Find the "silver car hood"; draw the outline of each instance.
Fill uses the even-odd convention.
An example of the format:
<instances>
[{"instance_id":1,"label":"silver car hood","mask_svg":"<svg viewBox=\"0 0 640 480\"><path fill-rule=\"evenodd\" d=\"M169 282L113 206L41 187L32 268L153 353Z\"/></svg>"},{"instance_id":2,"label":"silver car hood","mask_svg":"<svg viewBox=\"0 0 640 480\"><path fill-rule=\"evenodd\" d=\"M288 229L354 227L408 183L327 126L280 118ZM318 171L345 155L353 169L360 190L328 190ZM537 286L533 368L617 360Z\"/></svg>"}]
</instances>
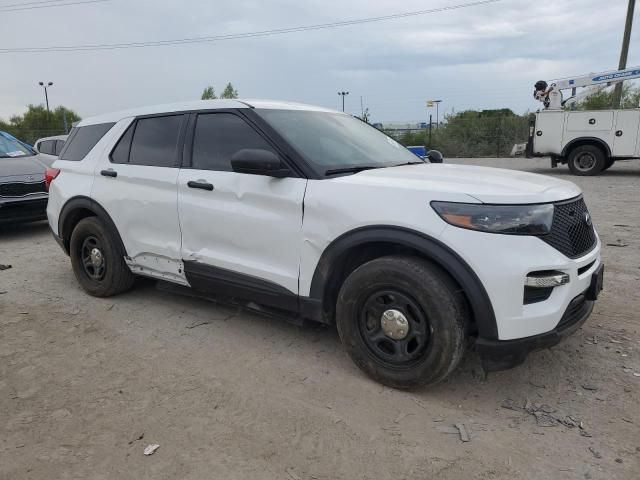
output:
<instances>
[{"instance_id":1,"label":"silver car hood","mask_svg":"<svg viewBox=\"0 0 640 480\"><path fill-rule=\"evenodd\" d=\"M10 158L0 158L0 182L4 183L9 182L33 182L44 179L45 170L49 166L41 160L38 154L37 156Z\"/></svg>"}]
</instances>

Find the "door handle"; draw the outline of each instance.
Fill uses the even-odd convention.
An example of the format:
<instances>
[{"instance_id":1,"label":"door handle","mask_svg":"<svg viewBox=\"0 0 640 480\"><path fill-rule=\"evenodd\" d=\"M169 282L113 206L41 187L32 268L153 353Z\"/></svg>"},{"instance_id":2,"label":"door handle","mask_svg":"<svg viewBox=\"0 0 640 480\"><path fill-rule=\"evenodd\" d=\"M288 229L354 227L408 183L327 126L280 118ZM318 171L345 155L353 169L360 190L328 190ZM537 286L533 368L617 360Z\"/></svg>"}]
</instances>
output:
<instances>
[{"instance_id":1,"label":"door handle","mask_svg":"<svg viewBox=\"0 0 640 480\"><path fill-rule=\"evenodd\" d=\"M187 184L189 188L201 189L209 191L211 191L215 188L212 184L207 182L203 180L199 180L197 181L188 181Z\"/></svg>"},{"instance_id":2,"label":"door handle","mask_svg":"<svg viewBox=\"0 0 640 480\"><path fill-rule=\"evenodd\" d=\"M117 177L117 173L115 170L109 169L107 170L101 170L100 174L103 176L112 177Z\"/></svg>"}]
</instances>

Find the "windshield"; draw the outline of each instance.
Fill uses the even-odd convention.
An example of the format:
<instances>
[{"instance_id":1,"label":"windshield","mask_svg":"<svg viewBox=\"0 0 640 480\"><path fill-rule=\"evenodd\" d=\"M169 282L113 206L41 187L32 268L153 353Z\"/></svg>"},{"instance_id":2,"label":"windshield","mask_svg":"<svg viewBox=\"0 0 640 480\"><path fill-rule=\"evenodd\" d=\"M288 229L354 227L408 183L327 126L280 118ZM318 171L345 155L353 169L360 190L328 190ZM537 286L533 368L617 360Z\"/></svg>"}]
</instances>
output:
<instances>
[{"instance_id":1,"label":"windshield","mask_svg":"<svg viewBox=\"0 0 640 480\"><path fill-rule=\"evenodd\" d=\"M0 158L14 158L28 156L33 156L34 152L29 147L18 140L14 137L4 132L0 132Z\"/></svg>"},{"instance_id":2,"label":"windshield","mask_svg":"<svg viewBox=\"0 0 640 480\"><path fill-rule=\"evenodd\" d=\"M258 110L259 114L306 159L323 174L340 173L344 169L353 168L355 172L361 167L378 168L410 163L422 163L421 159L406 149L396 141L361 120L345 114L311 111L285 110Z\"/></svg>"}]
</instances>

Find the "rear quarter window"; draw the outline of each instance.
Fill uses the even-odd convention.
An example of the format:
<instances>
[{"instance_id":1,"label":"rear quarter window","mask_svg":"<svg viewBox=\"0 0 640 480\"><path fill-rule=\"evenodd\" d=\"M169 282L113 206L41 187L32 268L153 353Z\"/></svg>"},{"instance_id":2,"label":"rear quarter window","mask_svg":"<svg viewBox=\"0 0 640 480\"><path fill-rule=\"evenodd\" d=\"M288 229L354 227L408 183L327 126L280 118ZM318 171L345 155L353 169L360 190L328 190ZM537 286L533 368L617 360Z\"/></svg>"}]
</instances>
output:
<instances>
[{"instance_id":1,"label":"rear quarter window","mask_svg":"<svg viewBox=\"0 0 640 480\"><path fill-rule=\"evenodd\" d=\"M104 123L74 128L66 142L64 147L60 154L60 160L77 161L81 161L93 148L99 141L116 123Z\"/></svg>"}]
</instances>

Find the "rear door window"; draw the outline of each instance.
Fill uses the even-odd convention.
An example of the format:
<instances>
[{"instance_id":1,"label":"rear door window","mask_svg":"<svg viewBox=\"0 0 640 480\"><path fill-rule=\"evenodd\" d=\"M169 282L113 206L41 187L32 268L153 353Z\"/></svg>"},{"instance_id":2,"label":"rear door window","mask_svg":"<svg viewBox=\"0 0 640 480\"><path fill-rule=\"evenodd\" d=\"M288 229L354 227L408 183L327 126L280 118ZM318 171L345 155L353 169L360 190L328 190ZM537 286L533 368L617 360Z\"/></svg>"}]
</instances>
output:
<instances>
[{"instance_id":1,"label":"rear door window","mask_svg":"<svg viewBox=\"0 0 640 480\"><path fill-rule=\"evenodd\" d=\"M75 127L72 131L60 155L60 160L77 161L81 161L93 148L106 133L113 127L114 123L105 123L103 124L98 124L81 127Z\"/></svg>"},{"instance_id":2,"label":"rear door window","mask_svg":"<svg viewBox=\"0 0 640 480\"><path fill-rule=\"evenodd\" d=\"M131 164L163 167L177 167L179 162L178 155L178 144L184 115L171 115L159 117L143 118L137 120L135 127L127 162ZM119 152L117 146L113 153L119 157L119 163L123 163L124 152ZM121 140L125 140L126 132Z\"/></svg>"}]
</instances>

